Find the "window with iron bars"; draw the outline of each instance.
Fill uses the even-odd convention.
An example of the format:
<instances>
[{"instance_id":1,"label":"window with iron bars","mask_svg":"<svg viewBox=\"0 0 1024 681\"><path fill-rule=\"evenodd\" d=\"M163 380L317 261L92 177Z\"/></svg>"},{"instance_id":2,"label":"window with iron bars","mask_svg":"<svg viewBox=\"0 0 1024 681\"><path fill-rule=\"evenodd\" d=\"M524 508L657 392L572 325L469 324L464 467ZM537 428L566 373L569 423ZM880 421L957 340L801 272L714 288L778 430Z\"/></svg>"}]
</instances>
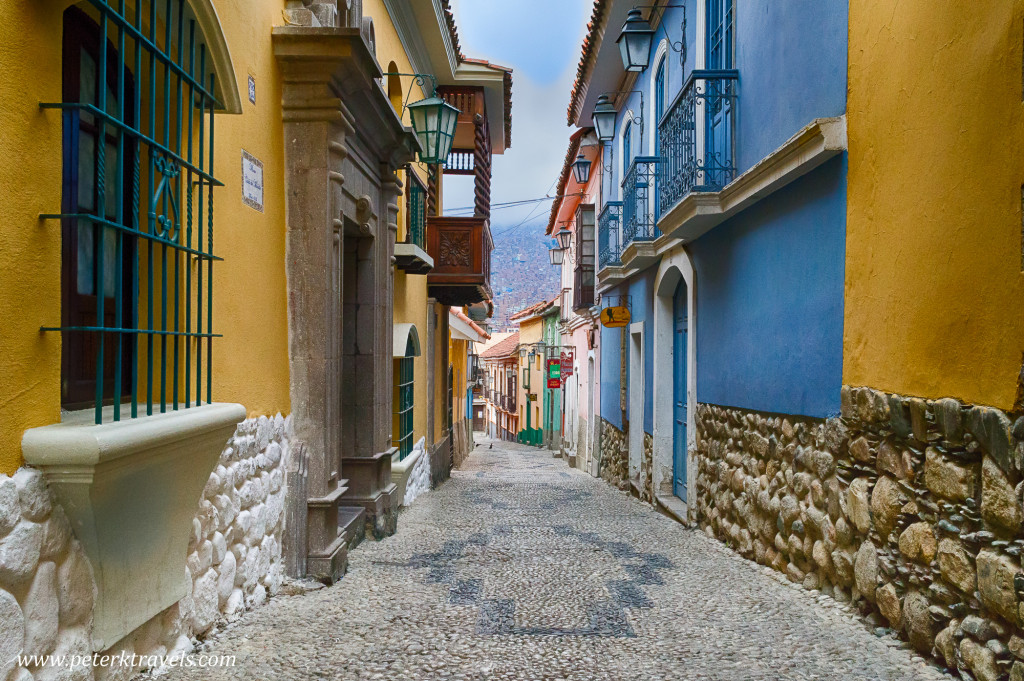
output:
<instances>
[{"instance_id":1,"label":"window with iron bars","mask_svg":"<svg viewBox=\"0 0 1024 681\"><path fill-rule=\"evenodd\" d=\"M395 380L393 400L395 407L393 423L393 444L398 448L400 460L404 460L412 451L413 445L414 423L413 419L414 409L414 354L415 350L411 345L406 350L407 356L394 360L394 374Z\"/></svg>"},{"instance_id":2,"label":"window with iron bars","mask_svg":"<svg viewBox=\"0 0 1024 681\"><path fill-rule=\"evenodd\" d=\"M214 110L224 108L215 95L213 61L196 19L185 0L118 2L116 7L105 0L91 0L64 11L62 102L40 105L63 112L63 199L60 213L41 214L41 219L59 221L62 229L62 324L42 330L62 333L62 406L66 409L93 408L95 422L139 416L140 409L147 415L200 405L212 401L212 294L213 235L213 187L222 185L213 175Z\"/></svg>"}]
</instances>

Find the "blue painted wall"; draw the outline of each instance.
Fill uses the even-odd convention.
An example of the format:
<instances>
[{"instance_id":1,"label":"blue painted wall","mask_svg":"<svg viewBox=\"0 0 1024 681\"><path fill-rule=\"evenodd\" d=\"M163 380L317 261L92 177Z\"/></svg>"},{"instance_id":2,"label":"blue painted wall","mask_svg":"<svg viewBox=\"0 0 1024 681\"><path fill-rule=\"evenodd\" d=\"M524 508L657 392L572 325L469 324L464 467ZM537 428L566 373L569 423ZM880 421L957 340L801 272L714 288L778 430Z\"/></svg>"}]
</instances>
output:
<instances>
[{"instance_id":1,"label":"blue painted wall","mask_svg":"<svg viewBox=\"0 0 1024 681\"><path fill-rule=\"evenodd\" d=\"M739 172L747 170L816 118L842 115L846 108L848 38L848 3L844 0L744 0L735 4L736 44L734 62L740 73L736 127L736 153ZM681 35L682 9L672 8L667 10L654 38L649 68L640 75L635 87L643 92L644 119L643 148L639 142L639 127L634 126L632 135L634 155L649 154L655 121L650 82L657 72L656 51L661 41L678 42ZM705 48L704 36L696 36L697 11L696 0L686 0L686 62L681 67L678 53L670 49L666 57L666 107L670 107ZM625 99L619 110L640 113L641 95L634 93ZM616 155L609 200L619 199L619 159ZM612 162L609 154L604 163Z\"/></svg>"},{"instance_id":2,"label":"blue painted wall","mask_svg":"<svg viewBox=\"0 0 1024 681\"><path fill-rule=\"evenodd\" d=\"M823 417L838 413L842 368L846 203L846 155L834 159L696 240L690 247L696 270L697 318L697 398L700 402L765 411Z\"/></svg>"},{"instance_id":3,"label":"blue painted wall","mask_svg":"<svg viewBox=\"0 0 1024 681\"><path fill-rule=\"evenodd\" d=\"M653 433L653 291L657 268L650 268L644 272L633 277L627 282L604 294L606 298L625 295L630 296L631 312L631 324L644 322L644 351L645 397L643 427L645 432ZM621 430L622 426L622 412L620 406L620 384L621 338L623 333L629 334L629 326L622 329L601 328L601 371L600 375L601 391L601 416ZM627 416L632 421L632 406L629 402L627 389ZM626 347L627 375L628 379L629 342Z\"/></svg>"},{"instance_id":4,"label":"blue painted wall","mask_svg":"<svg viewBox=\"0 0 1024 681\"><path fill-rule=\"evenodd\" d=\"M735 27L737 37L735 63L740 73L736 145L739 172L744 172L815 118L843 115L846 108L848 36L848 1L842 0L737 0Z\"/></svg>"}]
</instances>

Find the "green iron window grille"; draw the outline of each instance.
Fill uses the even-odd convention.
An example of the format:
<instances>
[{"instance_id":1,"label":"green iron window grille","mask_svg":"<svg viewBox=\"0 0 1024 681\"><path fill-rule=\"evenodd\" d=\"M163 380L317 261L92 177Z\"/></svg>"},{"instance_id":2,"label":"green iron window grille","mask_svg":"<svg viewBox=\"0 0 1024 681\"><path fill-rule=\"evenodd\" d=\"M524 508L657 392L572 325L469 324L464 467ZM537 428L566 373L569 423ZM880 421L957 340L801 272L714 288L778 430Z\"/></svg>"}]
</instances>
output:
<instances>
[{"instance_id":1,"label":"green iron window grille","mask_svg":"<svg viewBox=\"0 0 1024 681\"><path fill-rule=\"evenodd\" d=\"M407 208L408 212L408 229L406 242L415 245L424 250L426 249L425 241L427 208L426 204L427 190L425 186L411 168L406 171L409 185Z\"/></svg>"},{"instance_id":2,"label":"green iron window grille","mask_svg":"<svg viewBox=\"0 0 1024 681\"><path fill-rule=\"evenodd\" d=\"M414 348L408 347L406 356L395 360L395 389L396 393L394 402L397 408L395 412L396 444L399 450L399 457L402 461L411 453L413 446L414 380Z\"/></svg>"},{"instance_id":3,"label":"green iron window grille","mask_svg":"<svg viewBox=\"0 0 1024 681\"><path fill-rule=\"evenodd\" d=\"M109 418L119 421L126 406L132 418L138 417L140 400L147 415L211 402L212 325L212 280L213 246L213 187L223 185L212 175L214 148L214 110L223 107L216 97L212 61L194 15L184 0L90 0L64 12L63 102L40 105L63 112L63 196L61 212L40 215L43 220L61 221L63 240L61 325L42 329L62 333L62 403L65 408L94 408L96 424L104 422L104 405L110 404Z\"/></svg>"}]
</instances>

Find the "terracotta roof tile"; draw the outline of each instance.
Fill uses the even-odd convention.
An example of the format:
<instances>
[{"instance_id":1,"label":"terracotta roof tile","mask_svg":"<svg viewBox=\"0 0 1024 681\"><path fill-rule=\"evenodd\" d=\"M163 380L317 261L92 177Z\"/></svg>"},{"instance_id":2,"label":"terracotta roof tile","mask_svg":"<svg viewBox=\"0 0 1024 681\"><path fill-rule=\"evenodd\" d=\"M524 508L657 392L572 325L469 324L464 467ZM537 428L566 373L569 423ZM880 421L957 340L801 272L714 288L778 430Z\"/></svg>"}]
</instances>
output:
<instances>
[{"instance_id":1,"label":"terracotta roof tile","mask_svg":"<svg viewBox=\"0 0 1024 681\"><path fill-rule=\"evenodd\" d=\"M580 61L570 97L570 102L567 113L567 120L569 125L573 125L579 113L586 90L593 64L604 33L612 0L595 0L590 22L587 27L587 33L583 41Z\"/></svg>"},{"instance_id":2,"label":"terracotta roof tile","mask_svg":"<svg viewBox=\"0 0 1024 681\"><path fill-rule=\"evenodd\" d=\"M517 331L508 337L490 348L481 355L481 358L490 359L505 358L515 353L519 343L519 332Z\"/></svg>"},{"instance_id":3,"label":"terracotta roof tile","mask_svg":"<svg viewBox=\"0 0 1024 681\"><path fill-rule=\"evenodd\" d=\"M582 138L591 128L580 128L570 136L570 141L556 189L556 198L552 205L548 225L544 234L549 235L553 234L556 219L562 204L572 165L579 151Z\"/></svg>"}]
</instances>

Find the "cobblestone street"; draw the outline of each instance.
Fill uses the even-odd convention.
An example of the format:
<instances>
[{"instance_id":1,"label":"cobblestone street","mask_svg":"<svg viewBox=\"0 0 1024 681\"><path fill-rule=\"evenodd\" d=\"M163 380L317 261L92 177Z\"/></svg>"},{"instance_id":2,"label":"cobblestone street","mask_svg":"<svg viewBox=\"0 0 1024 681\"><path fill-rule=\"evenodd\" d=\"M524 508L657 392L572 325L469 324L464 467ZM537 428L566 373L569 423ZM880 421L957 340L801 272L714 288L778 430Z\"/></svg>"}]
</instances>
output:
<instances>
[{"instance_id":1,"label":"cobblestone street","mask_svg":"<svg viewBox=\"0 0 1024 681\"><path fill-rule=\"evenodd\" d=\"M164 679L612 679L921 679L948 678L887 636L881 637L837 603L791 585L706 537L654 512L650 507L563 463L544 450L483 441L449 482L421 497L400 516L398 535L380 542L364 542L350 554L349 572L338 585L299 595L281 595L208 641L207 652L238 656L234 668L170 671Z\"/></svg>"}]
</instances>

